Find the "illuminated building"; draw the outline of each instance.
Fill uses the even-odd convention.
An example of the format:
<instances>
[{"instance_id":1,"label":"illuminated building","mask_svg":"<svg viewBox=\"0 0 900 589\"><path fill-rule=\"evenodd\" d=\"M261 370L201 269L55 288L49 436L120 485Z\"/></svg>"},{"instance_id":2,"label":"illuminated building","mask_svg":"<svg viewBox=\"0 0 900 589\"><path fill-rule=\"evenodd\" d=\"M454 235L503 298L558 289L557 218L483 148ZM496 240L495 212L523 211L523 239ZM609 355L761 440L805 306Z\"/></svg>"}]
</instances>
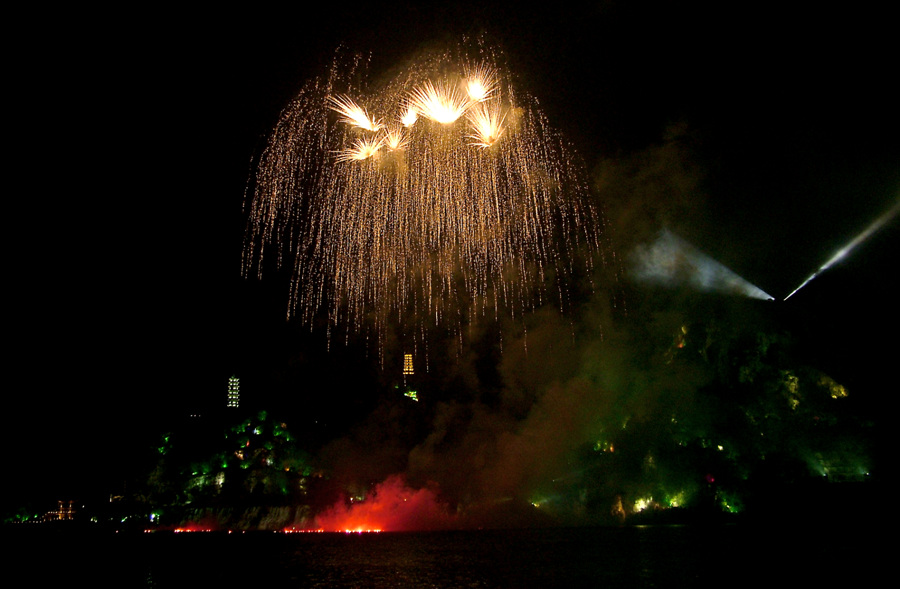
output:
<instances>
[{"instance_id":1,"label":"illuminated building","mask_svg":"<svg viewBox=\"0 0 900 589\"><path fill-rule=\"evenodd\" d=\"M228 384L227 403L227 407L232 408L238 408L240 400L240 385L239 378L233 375L229 379Z\"/></svg>"},{"instance_id":2,"label":"illuminated building","mask_svg":"<svg viewBox=\"0 0 900 589\"><path fill-rule=\"evenodd\" d=\"M75 502L70 500L71 501L58 501L58 510L49 512L44 515L44 521L57 521L74 520L76 511Z\"/></svg>"},{"instance_id":3,"label":"illuminated building","mask_svg":"<svg viewBox=\"0 0 900 589\"><path fill-rule=\"evenodd\" d=\"M412 354L406 353L404 357L402 375L403 373L404 395L414 401L418 401L416 390L411 390L408 385L408 377L415 375L413 364L413 359Z\"/></svg>"}]
</instances>

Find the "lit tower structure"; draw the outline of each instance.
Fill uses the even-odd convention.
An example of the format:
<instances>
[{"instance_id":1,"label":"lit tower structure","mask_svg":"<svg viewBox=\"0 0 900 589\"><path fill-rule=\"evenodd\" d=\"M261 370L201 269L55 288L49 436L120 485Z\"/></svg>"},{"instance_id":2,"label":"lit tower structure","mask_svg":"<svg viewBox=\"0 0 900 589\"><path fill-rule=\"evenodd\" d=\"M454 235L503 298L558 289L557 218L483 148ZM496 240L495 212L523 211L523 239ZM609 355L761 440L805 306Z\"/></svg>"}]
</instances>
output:
<instances>
[{"instance_id":1,"label":"lit tower structure","mask_svg":"<svg viewBox=\"0 0 900 589\"><path fill-rule=\"evenodd\" d=\"M228 389L226 406L229 408L239 408L240 396L240 384L238 376L232 375L228 381Z\"/></svg>"},{"instance_id":2,"label":"lit tower structure","mask_svg":"<svg viewBox=\"0 0 900 589\"><path fill-rule=\"evenodd\" d=\"M402 373L403 377L404 395L415 401L418 401L416 391L409 388L408 383L408 377L414 376L413 356L407 352L404 356Z\"/></svg>"}]
</instances>

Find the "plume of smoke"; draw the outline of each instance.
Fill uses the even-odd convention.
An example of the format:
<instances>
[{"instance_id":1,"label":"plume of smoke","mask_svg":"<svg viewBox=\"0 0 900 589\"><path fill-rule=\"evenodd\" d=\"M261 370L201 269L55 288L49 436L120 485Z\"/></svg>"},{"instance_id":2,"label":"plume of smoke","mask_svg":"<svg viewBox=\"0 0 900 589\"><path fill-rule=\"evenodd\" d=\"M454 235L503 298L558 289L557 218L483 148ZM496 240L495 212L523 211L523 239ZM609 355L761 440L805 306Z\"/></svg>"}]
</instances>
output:
<instances>
[{"instance_id":1,"label":"plume of smoke","mask_svg":"<svg viewBox=\"0 0 900 589\"><path fill-rule=\"evenodd\" d=\"M413 488L407 485L403 477L399 475L393 475L374 486L362 500L349 503L345 502L336 503L315 518L315 528L325 531L336 531L340 532L433 530L457 527L456 519L445 504L440 501L435 490L428 486Z\"/></svg>"},{"instance_id":2,"label":"plume of smoke","mask_svg":"<svg viewBox=\"0 0 900 589\"><path fill-rule=\"evenodd\" d=\"M584 509L576 488L583 481L585 464L578 454L595 443L598 433L619 430L629 418L651 415L663 406L692 406L691 391L708 376L700 373L681 374L673 386L670 367L662 366L663 353L681 327L679 313L639 312L625 316L612 287L577 302L578 316L568 316L546 304L527 316L525 329L507 329L492 381L479 376L478 363L485 360L485 350L476 348L487 332L473 333L453 360L458 370L444 378L458 388L431 404L427 413L400 423L390 417L399 414L392 402L373 414L373 422L362 427L353 438L334 443L330 456L337 462L358 464L370 482L402 472L408 485L416 488L433 484L440 500L456 509L458 525L542 523L550 512L559 517ZM674 141L636 156L630 164L619 167L601 182L604 193L621 191L619 216L612 221L619 233L612 238L620 246L636 236L652 235L649 229L688 210L699 174L681 145ZM680 201L662 216L648 212L653 200L670 191L676 186ZM609 486L624 489L632 482L620 473L606 473ZM555 513L550 502L537 509L535 496L557 497ZM379 445L366 443L374 430L390 437ZM419 437L405 437L412 427L418 427ZM418 407L429 406L427 391ZM353 468L344 468L343 475L351 479ZM390 453L390 460L379 462L384 451ZM372 470L382 463L381 478Z\"/></svg>"}]
</instances>

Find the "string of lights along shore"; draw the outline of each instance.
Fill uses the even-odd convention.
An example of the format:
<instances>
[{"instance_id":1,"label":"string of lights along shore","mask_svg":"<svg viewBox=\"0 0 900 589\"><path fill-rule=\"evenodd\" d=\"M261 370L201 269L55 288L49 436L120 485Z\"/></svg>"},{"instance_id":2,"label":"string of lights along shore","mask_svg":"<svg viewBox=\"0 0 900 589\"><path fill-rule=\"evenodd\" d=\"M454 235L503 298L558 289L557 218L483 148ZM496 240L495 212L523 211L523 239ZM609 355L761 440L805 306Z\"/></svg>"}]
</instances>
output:
<instances>
[{"instance_id":1,"label":"string of lights along shore","mask_svg":"<svg viewBox=\"0 0 900 589\"><path fill-rule=\"evenodd\" d=\"M602 262L601 213L589 200L585 169L560 134L552 129L534 98L517 91L502 52L476 40L447 51L425 52L389 80L368 81L371 59L338 51L329 72L309 82L282 113L260 158L252 185L244 263L244 275L262 277L264 268L292 268L288 314L312 325L326 316L330 339L341 327L349 333L372 328L382 343L387 326L415 335L421 343L427 326L436 326L461 336L464 326L478 319L518 318L539 305L552 303L565 310L573 276L590 276L594 265Z\"/></svg>"}]
</instances>

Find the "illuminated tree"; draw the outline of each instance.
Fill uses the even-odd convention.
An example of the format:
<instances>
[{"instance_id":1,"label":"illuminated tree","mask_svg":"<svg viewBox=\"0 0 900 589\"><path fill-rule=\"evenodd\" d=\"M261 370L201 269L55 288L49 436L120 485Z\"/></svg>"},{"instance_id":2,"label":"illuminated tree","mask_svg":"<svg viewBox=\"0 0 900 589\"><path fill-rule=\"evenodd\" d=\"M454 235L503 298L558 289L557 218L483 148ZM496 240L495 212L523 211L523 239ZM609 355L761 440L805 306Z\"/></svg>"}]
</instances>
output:
<instances>
[{"instance_id":1,"label":"illuminated tree","mask_svg":"<svg viewBox=\"0 0 900 589\"><path fill-rule=\"evenodd\" d=\"M254 416L226 429L223 436L198 444L189 442L190 436L182 436L180 445L178 436L168 433L159 448L159 460L149 476L150 500L155 503L175 505L184 504L246 504L253 501L262 504L285 504L301 500L306 495L308 479L313 473L310 457L298 444L285 423L272 419L264 410Z\"/></svg>"},{"instance_id":2,"label":"illuminated tree","mask_svg":"<svg viewBox=\"0 0 900 589\"><path fill-rule=\"evenodd\" d=\"M703 320L670 325L668 337L648 330L641 349L644 364L632 363L626 392L621 392L614 418L607 418L593 443L585 445L579 458L582 466L581 489L586 506L603 514L619 503L626 514L677 507L731 511L766 500L766 508L771 507L771 497L780 493L786 503L790 500L788 489L822 480L864 480L872 454L865 441L870 439L866 424L847 408L848 390L829 376L799 360L793 336L758 322L745 323L713 315Z\"/></svg>"}]
</instances>

